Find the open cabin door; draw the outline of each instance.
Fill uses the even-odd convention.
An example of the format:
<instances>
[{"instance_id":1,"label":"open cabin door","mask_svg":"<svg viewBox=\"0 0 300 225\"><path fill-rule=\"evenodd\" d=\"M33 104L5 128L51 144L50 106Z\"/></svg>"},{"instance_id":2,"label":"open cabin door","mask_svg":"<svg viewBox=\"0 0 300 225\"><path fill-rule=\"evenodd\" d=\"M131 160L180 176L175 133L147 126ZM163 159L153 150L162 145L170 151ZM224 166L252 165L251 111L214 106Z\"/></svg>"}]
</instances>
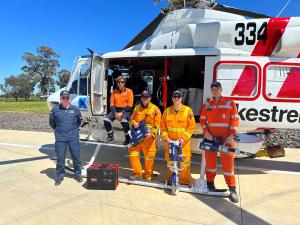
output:
<instances>
[{"instance_id":1,"label":"open cabin door","mask_svg":"<svg viewBox=\"0 0 300 225\"><path fill-rule=\"evenodd\" d=\"M100 56L95 54L93 54L91 64L90 85L90 100L92 115L96 116L105 115L107 110L107 83L105 63L104 59Z\"/></svg>"}]
</instances>

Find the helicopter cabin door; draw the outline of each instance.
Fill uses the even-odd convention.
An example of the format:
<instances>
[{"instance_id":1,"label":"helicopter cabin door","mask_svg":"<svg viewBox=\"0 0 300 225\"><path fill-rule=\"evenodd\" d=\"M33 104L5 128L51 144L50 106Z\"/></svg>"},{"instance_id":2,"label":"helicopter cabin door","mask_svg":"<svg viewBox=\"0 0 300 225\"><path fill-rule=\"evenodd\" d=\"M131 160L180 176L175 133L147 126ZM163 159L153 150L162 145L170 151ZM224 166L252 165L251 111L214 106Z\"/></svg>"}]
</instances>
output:
<instances>
[{"instance_id":1,"label":"helicopter cabin door","mask_svg":"<svg viewBox=\"0 0 300 225\"><path fill-rule=\"evenodd\" d=\"M90 95L90 99L92 115L96 116L105 115L107 110L107 80L105 64L104 59L98 55L94 54L93 55L91 65L90 83L91 82L90 88L91 86Z\"/></svg>"}]
</instances>

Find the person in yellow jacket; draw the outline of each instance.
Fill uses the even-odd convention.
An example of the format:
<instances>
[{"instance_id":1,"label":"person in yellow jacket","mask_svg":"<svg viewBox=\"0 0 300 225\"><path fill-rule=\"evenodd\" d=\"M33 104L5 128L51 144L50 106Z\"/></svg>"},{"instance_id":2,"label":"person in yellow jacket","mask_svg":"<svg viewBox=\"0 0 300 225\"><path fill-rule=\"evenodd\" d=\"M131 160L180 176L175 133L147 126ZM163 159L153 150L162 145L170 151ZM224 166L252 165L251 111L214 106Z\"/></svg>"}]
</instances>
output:
<instances>
[{"instance_id":1,"label":"person in yellow jacket","mask_svg":"<svg viewBox=\"0 0 300 225\"><path fill-rule=\"evenodd\" d=\"M143 140L135 146L129 148L129 158L133 173L129 178L132 180L141 179L142 177L142 168L140 160L140 151L143 151L145 164L145 169L144 178L151 181L153 175L153 171L154 161L156 153L157 148L156 147L156 141L155 139L157 135L160 128L161 118L161 113L158 107L151 103L151 93L145 89L141 94L141 98L140 103L136 105L131 116L130 120L130 124L135 128L139 128L139 123L143 120L147 127L149 132L144 140Z\"/></svg>"},{"instance_id":2,"label":"person in yellow jacket","mask_svg":"<svg viewBox=\"0 0 300 225\"><path fill-rule=\"evenodd\" d=\"M191 108L182 104L182 94L179 90L172 92L172 97L173 105L167 108L163 113L161 126L162 136L163 141L165 141L165 158L169 166L173 165L169 158L168 140L172 140L176 141L178 140L182 148L182 153L185 160L179 164L184 169L179 172L180 183L182 184L191 185L192 181L190 173L191 151L190 146L190 139L195 129L195 122L194 115ZM172 171L168 170L167 179L169 181L171 181L171 172Z\"/></svg>"}]
</instances>

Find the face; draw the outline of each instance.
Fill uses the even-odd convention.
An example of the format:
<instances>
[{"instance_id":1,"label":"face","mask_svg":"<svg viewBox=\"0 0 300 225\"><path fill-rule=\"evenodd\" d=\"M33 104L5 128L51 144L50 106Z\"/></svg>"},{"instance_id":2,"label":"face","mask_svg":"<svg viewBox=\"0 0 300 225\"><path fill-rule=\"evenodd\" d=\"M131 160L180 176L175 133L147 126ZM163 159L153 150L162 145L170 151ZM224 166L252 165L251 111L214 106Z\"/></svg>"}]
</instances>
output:
<instances>
[{"instance_id":1,"label":"face","mask_svg":"<svg viewBox=\"0 0 300 225\"><path fill-rule=\"evenodd\" d=\"M221 94L223 89L219 87L213 87L211 88L211 92L213 96L213 97L217 98L221 97Z\"/></svg>"},{"instance_id":2,"label":"face","mask_svg":"<svg viewBox=\"0 0 300 225\"><path fill-rule=\"evenodd\" d=\"M178 96L172 96L172 100L174 105L180 105L182 100L182 97Z\"/></svg>"},{"instance_id":3,"label":"face","mask_svg":"<svg viewBox=\"0 0 300 225\"><path fill-rule=\"evenodd\" d=\"M144 106L146 106L150 103L151 99L151 97L141 97L141 100Z\"/></svg>"},{"instance_id":4,"label":"face","mask_svg":"<svg viewBox=\"0 0 300 225\"><path fill-rule=\"evenodd\" d=\"M117 84L119 89L123 89L125 86L125 81L121 80L117 81Z\"/></svg>"},{"instance_id":5,"label":"face","mask_svg":"<svg viewBox=\"0 0 300 225\"><path fill-rule=\"evenodd\" d=\"M68 106L70 102L70 100L68 96L62 96L60 99L62 105L64 106Z\"/></svg>"}]
</instances>

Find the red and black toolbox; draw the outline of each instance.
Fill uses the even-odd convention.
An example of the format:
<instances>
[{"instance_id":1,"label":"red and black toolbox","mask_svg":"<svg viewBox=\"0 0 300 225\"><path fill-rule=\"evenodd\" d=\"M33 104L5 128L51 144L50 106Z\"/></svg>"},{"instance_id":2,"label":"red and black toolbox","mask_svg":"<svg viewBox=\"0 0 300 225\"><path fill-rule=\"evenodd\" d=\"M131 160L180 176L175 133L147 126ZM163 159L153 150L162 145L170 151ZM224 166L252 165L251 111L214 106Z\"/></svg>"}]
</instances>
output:
<instances>
[{"instance_id":1,"label":"red and black toolbox","mask_svg":"<svg viewBox=\"0 0 300 225\"><path fill-rule=\"evenodd\" d=\"M119 182L118 178L119 174L119 164L114 164L110 163L112 164L92 164L87 170L87 187L88 189L109 190L116 190L117 187Z\"/></svg>"}]
</instances>

